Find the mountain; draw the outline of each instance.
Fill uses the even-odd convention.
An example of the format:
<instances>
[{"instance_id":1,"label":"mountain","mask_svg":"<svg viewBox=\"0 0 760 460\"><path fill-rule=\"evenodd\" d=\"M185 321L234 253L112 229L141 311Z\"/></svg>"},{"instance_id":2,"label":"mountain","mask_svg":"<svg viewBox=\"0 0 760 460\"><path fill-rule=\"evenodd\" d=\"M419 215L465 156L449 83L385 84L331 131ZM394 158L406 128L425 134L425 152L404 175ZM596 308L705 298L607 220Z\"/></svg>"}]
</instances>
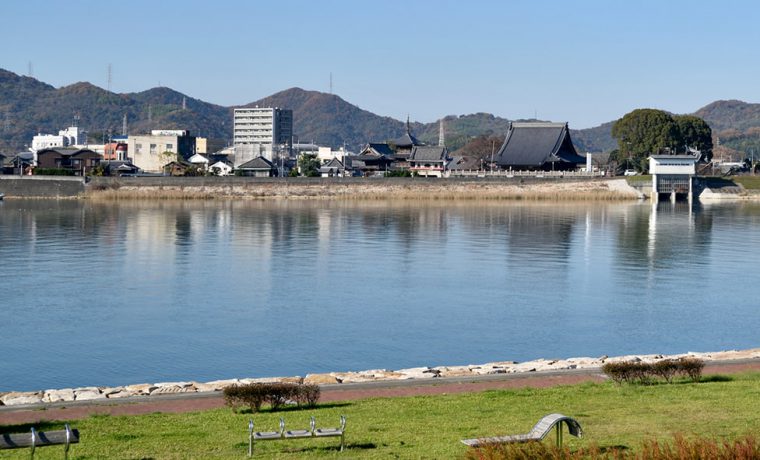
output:
<instances>
[{"instance_id":1,"label":"mountain","mask_svg":"<svg viewBox=\"0 0 760 460\"><path fill-rule=\"evenodd\" d=\"M78 125L90 131L91 142L101 142L108 133L121 134L123 116L127 114L128 132L144 133L154 129L187 129L199 136L231 140L233 107L224 107L199 100L165 87L152 88L144 92L117 94L84 82L57 88L34 79L0 69L0 151L8 153L24 149L36 133L55 133L71 125L75 116L79 116ZM266 106L292 109L294 113L294 136L298 142L311 142L336 147L344 145L355 152L366 142L383 142L401 136L405 129L405 122L374 114L333 95L294 87L242 106ZM760 105L734 101L715 101L694 113L710 124L722 147L739 153L754 150L760 154ZM487 145L506 133L510 120L485 113L443 116L446 144L453 153L463 148L463 152L477 150L488 156ZM579 130L571 129L571 136L579 152L609 151L617 147L610 134L612 121L593 128ZM432 123L411 122L411 129L420 140L433 144L438 143L439 125L437 121Z\"/></svg>"}]
</instances>

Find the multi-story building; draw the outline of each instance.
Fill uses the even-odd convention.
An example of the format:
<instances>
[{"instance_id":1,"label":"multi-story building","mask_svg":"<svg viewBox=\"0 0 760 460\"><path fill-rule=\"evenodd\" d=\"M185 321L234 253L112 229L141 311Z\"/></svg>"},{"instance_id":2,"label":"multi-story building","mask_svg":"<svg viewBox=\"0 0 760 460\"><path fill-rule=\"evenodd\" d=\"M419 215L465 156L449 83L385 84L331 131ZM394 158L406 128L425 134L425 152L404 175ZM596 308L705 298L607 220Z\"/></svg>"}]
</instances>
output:
<instances>
[{"instance_id":1,"label":"multi-story building","mask_svg":"<svg viewBox=\"0 0 760 460\"><path fill-rule=\"evenodd\" d=\"M128 136L127 150L134 165L147 172L163 172L163 167L168 164L179 159L187 159L195 153L195 137L189 135L189 131L183 130L153 130L150 135Z\"/></svg>"},{"instance_id":2,"label":"multi-story building","mask_svg":"<svg viewBox=\"0 0 760 460\"><path fill-rule=\"evenodd\" d=\"M235 164L238 165L248 161L260 155L271 161L276 156L275 152L280 152L284 146L288 146L292 143L293 127L293 119L292 110L276 108L264 108L254 107L252 108L238 108L234 110L233 144L235 148Z\"/></svg>"}]
</instances>

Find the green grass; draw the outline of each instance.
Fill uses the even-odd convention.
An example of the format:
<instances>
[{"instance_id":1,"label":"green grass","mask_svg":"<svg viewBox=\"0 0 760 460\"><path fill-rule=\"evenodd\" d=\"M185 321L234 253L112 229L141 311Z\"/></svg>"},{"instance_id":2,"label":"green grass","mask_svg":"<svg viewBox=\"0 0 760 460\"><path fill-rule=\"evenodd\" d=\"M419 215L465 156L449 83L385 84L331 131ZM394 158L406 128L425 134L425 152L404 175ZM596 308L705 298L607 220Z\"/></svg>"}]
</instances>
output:
<instances>
[{"instance_id":1,"label":"green grass","mask_svg":"<svg viewBox=\"0 0 760 460\"><path fill-rule=\"evenodd\" d=\"M180 414L154 414L142 416L95 416L71 423L81 431L82 443L72 447L70 459L128 459L244 458L247 450L247 421L252 416L258 430L275 430L280 416L285 418L289 428L307 428L309 416L315 415L319 427L337 426L340 413L347 416L346 452L338 453L339 438L290 440L258 443L256 448L257 458L430 458L462 458L467 448L458 441L465 438L527 432L540 417L556 411L575 417L582 425L586 436L581 440L565 435L566 444L573 448L595 444L601 448L620 447L634 448L644 439L672 440L674 434L730 439L755 432L760 424L760 372L721 377L711 376L701 383L682 382L641 386L604 384L587 384L540 389L504 390L465 394L374 399L322 404L315 409L287 410L254 414L234 413L229 409ZM35 459L62 458L62 446L39 448ZM0 458L28 459L29 450L0 451ZM28 426L4 426L0 432L26 431ZM42 424L41 429L58 429L62 423Z\"/></svg>"},{"instance_id":2,"label":"green grass","mask_svg":"<svg viewBox=\"0 0 760 460\"><path fill-rule=\"evenodd\" d=\"M730 178L736 183L741 184L746 190L756 190L760 189L760 176L734 176Z\"/></svg>"}]
</instances>

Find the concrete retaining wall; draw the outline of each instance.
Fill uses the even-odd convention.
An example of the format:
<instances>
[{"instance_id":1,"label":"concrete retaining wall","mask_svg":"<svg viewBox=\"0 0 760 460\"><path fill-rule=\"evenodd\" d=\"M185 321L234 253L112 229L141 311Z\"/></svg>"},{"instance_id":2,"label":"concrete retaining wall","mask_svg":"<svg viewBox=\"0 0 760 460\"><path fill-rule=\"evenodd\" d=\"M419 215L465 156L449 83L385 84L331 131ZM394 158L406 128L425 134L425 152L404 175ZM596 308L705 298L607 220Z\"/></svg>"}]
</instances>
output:
<instances>
[{"instance_id":1,"label":"concrete retaining wall","mask_svg":"<svg viewBox=\"0 0 760 460\"><path fill-rule=\"evenodd\" d=\"M85 183L83 177L37 176L16 176L0 175L0 192L7 197L11 197L30 198L34 197L43 198L65 198L76 197L83 193L85 189Z\"/></svg>"}]
</instances>

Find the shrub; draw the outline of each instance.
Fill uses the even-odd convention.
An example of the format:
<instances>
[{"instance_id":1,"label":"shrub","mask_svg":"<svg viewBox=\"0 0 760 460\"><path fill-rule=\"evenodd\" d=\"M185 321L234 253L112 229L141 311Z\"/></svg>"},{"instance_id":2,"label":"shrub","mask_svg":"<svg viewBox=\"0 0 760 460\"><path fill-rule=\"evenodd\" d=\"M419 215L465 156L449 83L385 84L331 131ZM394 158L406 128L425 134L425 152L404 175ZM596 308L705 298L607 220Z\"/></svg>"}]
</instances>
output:
<instances>
[{"instance_id":1,"label":"shrub","mask_svg":"<svg viewBox=\"0 0 760 460\"><path fill-rule=\"evenodd\" d=\"M663 378L666 382L671 383L674 376L678 370L678 361L671 359L666 359L657 362L652 365L652 369L655 374Z\"/></svg>"},{"instance_id":2,"label":"shrub","mask_svg":"<svg viewBox=\"0 0 760 460\"><path fill-rule=\"evenodd\" d=\"M321 389L316 385L303 385L287 383L250 383L252 384L233 385L224 389L223 393L226 404L236 411L239 407L249 407L252 412L258 412L265 403L269 404L271 410L278 410L289 401L293 401L297 404L312 407L316 406L321 394Z\"/></svg>"},{"instance_id":3,"label":"shrub","mask_svg":"<svg viewBox=\"0 0 760 460\"><path fill-rule=\"evenodd\" d=\"M304 384L299 386L299 392L297 398L297 402L299 405L302 404L308 407L315 407L321 395L321 390L318 385L308 384Z\"/></svg>"},{"instance_id":4,"label":"shrub","mask_svg":"<svg viewBox=\"0 0 760 460\"><path fill-rule=\"evenodd\" d=\"M760 443L751 435L732 441L718 441L701 438L686 440L682 435L675 435L673 442L652 440L644 442L630 450L600 450L597 446L571 451L566 447L560 448L548 443L534 442L518 444L489 445L468 450L465 456L466 460L537 460L541 459L568 460L671 460L698 459L734 460L760 460Z\"/></svg>"},{"instance_id":5,"label":"shrub","mask_svg":"<svg viewBox=\"0 0 760 460\"><path fill-rule=\"evenodd\" d=\"M632 361L626 361L606 363L601 368L603 372L615 382L619 384L623 382L630 383L639 383L643 384L650 383L654 377L662 377L666 382L671 383L674 376L678 374L688 377L695 382L700 381L704 365L704 361L696 358L681 358L676 360L672 359L667 359L652 363L648 363Z\"/></svg>"},{"instance_id":6,"label":"shrub","mask_svg":"<svg viewBox=\"0 0 760 460\"><path fill-rule=\"evenodd\" d=\"M705 364L703 360L696 358L682 358L678 360L678 370L682 375L687 376L694 382L698 382L701 380L702 374Z\"/></svg>"}]
</instances>

